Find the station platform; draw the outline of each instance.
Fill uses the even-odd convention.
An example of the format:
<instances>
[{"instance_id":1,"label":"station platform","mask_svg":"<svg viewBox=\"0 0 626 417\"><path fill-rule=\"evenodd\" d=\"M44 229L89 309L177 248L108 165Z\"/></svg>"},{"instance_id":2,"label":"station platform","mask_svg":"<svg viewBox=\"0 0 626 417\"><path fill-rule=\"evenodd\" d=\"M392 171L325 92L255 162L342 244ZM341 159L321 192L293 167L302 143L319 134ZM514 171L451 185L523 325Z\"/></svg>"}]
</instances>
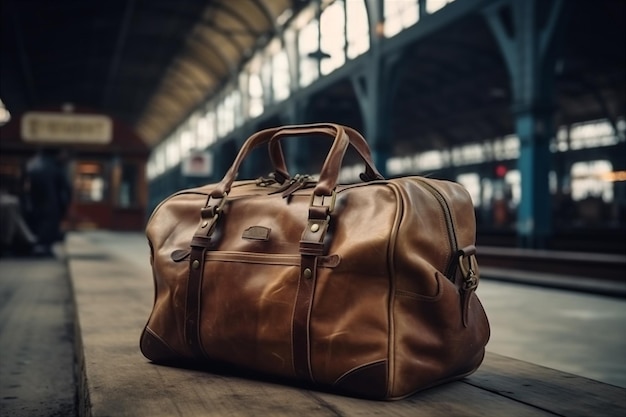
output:
<instances>
[{"instance_id":1,"label":"station platform","mask_svg":"<svg viewBox=\"0 0 626 417\"><path fill-rule=\"evenodd\" d=\"M465 379L428 390L401 401L389 402L368 401L279 384L268 380L247 378L236 374L216 374L204 371L165 367L152 364L139 353L139 335L151 311L154 293L147 241L142 233L120 233L104 231L70 232L64 245L58 248L56 260L0 260L1 286L7 273L44 274L54 268L64 268L70 279L75 318L75 349L77 368L77 414L83 416L155 416L290 415L332 416L401 415L445 416L554 415L569 416L626 414L626 334L626 298L556 288L555 283L541 287L539 282L524 283L520 273L515 283L484 276L477 291L490 320L492 333L484 363L476 373ZM3 357L3 363L20 359ZM495 274L507 271L491 270Z\"/></svg>"}]
</instances>

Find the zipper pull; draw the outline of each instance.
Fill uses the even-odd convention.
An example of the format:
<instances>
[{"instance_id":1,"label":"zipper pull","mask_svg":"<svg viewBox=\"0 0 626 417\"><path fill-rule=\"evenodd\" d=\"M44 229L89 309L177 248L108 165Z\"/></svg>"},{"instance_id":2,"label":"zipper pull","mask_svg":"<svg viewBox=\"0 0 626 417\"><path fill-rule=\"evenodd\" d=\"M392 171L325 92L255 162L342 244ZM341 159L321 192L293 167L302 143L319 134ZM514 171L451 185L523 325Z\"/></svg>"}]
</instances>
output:
<instances>
[{"instance_id":1,"label":"zipper pull","mask_svg":"<svg viewBox=\"0 0 626 417\"><path fill-rule=\"evenodd\" d=\"M464 327L468 327L469 304L472 297L472 294L478 286L479 282L478 267L475 254L477 249L473 246L470 246L460 251L459 261L459 265L462 279L461 286L459 290L461 298L462 308L462 322Z\"/></svg>"},{"instance_id":2,"label":"zipper pull","mask_svg":"<svg viewBox=\"0 0 626 417\"><path fill-rule=\"evenodd\" d=\"M262 187L267 187L278 182L276 180L274 177L272 172L268 178L262 176L260 177L256 180L256 185Z\"/></svg>"},{"instance_id":3,"label":"zipper pull","mask_svg":"<svg viewBox=\"0 0 626 417\"><path fill-rule=\"evenodd\" d=\"M311 178L309 175L296 175L295 180L289 187L282 192L282 197L289 199L294 192L304 187Z\"/></svg>"},{"instance_id":4,"label":"zipper pull","mask_svg":"<svg viewBox=\"0 0 626 417\"><path fill-rule=\"evenodd\" d=\"M295 176L284 182L282 186L275 190L269 193L270 194L274 194L281 193L290 187L299 179L300 175L301 174L296 174Z\"/></svg>"},{"instance_id":5,"label":"zipper pull","mask_svg":"<svg viewBox=\"0 0 626 417\"><path fill-rule=\"evenodd\" d=\"M270 194L274 194L281 193L282 197L286 198L290 197L292 193L306 186L310 182L314 182L311 176L306 174L302 175L297 173L295 176L291 178L287 181L279 188L269 193Z\"/></svg>"}]
</instances>

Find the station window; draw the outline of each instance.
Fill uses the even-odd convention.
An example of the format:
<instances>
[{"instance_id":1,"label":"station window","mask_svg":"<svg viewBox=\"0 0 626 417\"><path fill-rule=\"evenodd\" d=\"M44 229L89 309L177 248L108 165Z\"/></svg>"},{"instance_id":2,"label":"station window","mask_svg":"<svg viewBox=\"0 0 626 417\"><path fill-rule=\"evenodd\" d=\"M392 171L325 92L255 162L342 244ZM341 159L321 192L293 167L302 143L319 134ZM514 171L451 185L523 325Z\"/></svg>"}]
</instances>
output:
<instances>
[{"instance_id":1,"label":"station window","mask_svg":"<svg viewBox=\"0 0 626 417\"><path fill-rule=\"evenodd\" d=\"M157 175L160 175L166 171L167 167L166 161L165 150L163 147L159 147L155 152L155 160L154 158L155 165L155 169L157 173Z\"/></svg>"},{"instance_id":2,"label":"station window","mask_svg":"<svg viewBox=\"0 0 626 417\"><path fill-rule=\"evenodd\" d=\"M103 164L98 162L78 162L76 168L76 172L74 178L74 194L76 201L83 203L99 203L105 200L106 189L108 185L106 180L105 171Z\"/></svg>"},{"instance_id":3,"label":"station window","mask_svg":"<svg viewBox=\"0 0 626 417\"><path fill-rule=\"evenodd\" d=\"M233 130L234 124L233 110L231 94L227 94L222 100L222 101L218 107L218 130L222 136L227 134Z\"/></svg>"},{"instance_id":4,"label":"station window","mask_svg":"<svg viewBox=\"0 0 626 417\"><path fill-rule=\"evenodd\" d=\"M504 180L508 188L508 193L510 193L510 202L513 207L517 207L521 200L521 182L522 180L520 171L516 169L510 170L505 174Z\"/></svg>"},{"instance_id":5,"label":"station window","mask_svg":"<svg viewBox=\"0 0 626 417\"><path fill-rule=\"evenodd\" d=\"M428 151L417 154L414 158L414 164L417 170L422 172L424 171L435 170L440 169L447 165L449 161L446 161L446 157L449 157L449 153L436 150L431 150L433 151Z\"/></svg>"},{"instance_id":6,"label":"station window","mask_svg":"<svg viewBox=\"0 0 626 417\"><path fill-rule=\"evenodd\" d=\"M273 97L275 101L281 101L287 99L290 94L290 87L291 79L289 69L289 63L286 52L285 50L281 50L272 57L272 65L273 69L272 80L272 87Z\"/></svg>"},{"instance_id":7,"label":"station window","mask_svg":"<svg viewBox=\"0 0 626 417\"><path fill-rule=\"evenodd\" d=\"M191 149L195 149L195 137L189 129L185 128L182 132L180 136L180 140L181 154L183 155L187 155Z\"/></svg>"},{"instance_id":8,"label":"station window","mask_svg":"<svg viewBox=\"0 0 626 417\"><path fill-rule=\"evenodd\" d=\"M262 62L260 72L261 70L261 80L264 93L264 103L271 103L273 99L272 96L272 60L265 55L261 55Z\"/></svg>"},{"instance_id":9,"label":"station window","mask_svg":"<svg viewBox=\"0 0 626 417\"><path fill-rule=\"evenodd\" d=\"M208 114L198 119L197 128L197 144L198 148L202 149L207 147L211 144L212 140L211 130L212 126L211 121Z\"/></svg>"},{"instance_id":10,"label":"station window","mask_svg":"<svg viewBox=\"0 0 626 417\"><path fill-rule=\"evenodd\" d=\"M248 115L253 118L258 116L262 114L264 110L263 97L263 87L259 73L252 73L251 71L248 81L248 95L249 93L248 102Z\"/></svg>"},{"instance_id":11,"label":"station window","mask_svg":"<svg viewBox=\"0 0 626 417\"><path fill-rule=\"evenodd\" d=\"M217 131L219 136L224 136L230 132L230 117L228 103L226 98L222 98L217 107Z\"/></svg>"},{"instance_id":12,"label":"station window","mask_svg":"<svg viewBox=\"0 0 626 417\"><path fill-rule=\"evenodd\" d=\"M318 31L319 27L317 20L313 20L301 29L298 35L298 42L300 78L299 83L301 87L305 87L309 85L319 77L319 61L309 56L309 54L317 52L319 47L319 35Z\"/></svg>"},{"instance_id":13,"label":"station window","mask_svg":"<svg viewBox=\"0 0 626 417\"><path fill-rule=\"evenodd\" d=\"M519 138L515 135L508 135L502 138L494 140L492 144L493 158L498 161L516 159L519 157L520 149L520 143Z\"/></svg>"},{"instance_id":14,"label":"station window","mask_svg":"<svg viewBox=\"0 0 626 417\"><path fill-rule=\"evenodd\" d=\"M451 152L452 161L454 165L458 166L470 164L476 164L481 163L485 161L485 155L483 146L480 144L473 143L453 148Z\"/></svg>"},{"instance_id":15,"label":"station window","mask_svg":"<svg viewBox=\"0 0 626 417\"><path fill-rule=\"evenodd\" d=\"M427 0L426 5L426 11L430 14L434 13L437 11L441 9L450 3L451 3L455 0Z\"/></svg>"},{"instance_id":16,"label":"station window","mask_svg":"<svg viewBox=\"0 0 626 417\"><path fill-rule=\"evenodd\" d=\"M384 5L384 33L385 37L393 37L404 29L416 23L419 19L419 8L417 0L406 0L402 1L394 0L385 0Z\"/></svg>"},{"instance_id":17,"label":"station window","mask_svg":"<svg viewBox=\"0 0 626 417\"><path fill-rule=\"evenodd\" d=\"M237 90L233 90L229 96L230 100L230 110L232 117L232 128L240 126L243 122L242 111L241 113L242 105L242 100L240 92Z\"/></svg>"},{"instance_id":18,"label":"station window","mask_svg":"<svg viewBox=\"0 0 626 417\"><path fill-rule=\"evenodd\" d=\"M550 149L552 153L559 152L565 152L569 149L568 139L569 137L568 130L564 125L557 129L557 133L553 139L550 144Z\"/></svg>"},{"instance_id":19,"label":"station window","mask_svg":"<svg viewBox=\"0 0 626 417\"><path fill-rule=\"evenodd\" d=\"M370 37L367 10L365 5L365 1L346 1L346 26L347 48L347 56L349 59L353 59L369 50Z\"/></svg>"},{"instance_id":20,"label":"station window","mask_svg":"<svg viewBox=\"0 0 626 417\"><path fill-rule=\"evenodd\" d=\"M570 129L570 145L572 150L598 147L614 145L618 142L618 139L611 124L605 120L596 121L573 124Z\"/></svg>"},{"instance_id":21,"label":"station window","mask_svg":"<svg viewBox=\"0 0 626 417\"><path fill-rule=\"evenodd\" d=\"M180 144L177 139L179 139L177 135L171 137L166 144L165 151L165 155L166 167L170 168L176 165L180 162L181 157L180 148Z\"/></svg>"},{"instance_id":22,"label":"station window","mask_svg":"<svg viewBox=\"0 0 626 417\"><path fill-rule=\"evenodd\" d=\"M597 160L595 161L582 161L573 164L571 168L571 196L573 201L579 201L589 199L601 199L605 202L613 202L613 183L611 180L611 175L613 170L611 162L607 160Z\"/></svg>"},{"instance_id":23,"label":"station window","mask_svg":"<svg viewBox=\"0 0 626 417\"><path fill-rule=\"evenodd\" d=\"M465 173L457 176L457 182L464 186L469 193L471 197L474 206L478 208L481 204L481 181L480 176L476 173Z\"/></svg>"},{"instance_id":24,"label":"station window","mask_svg":"<svg viewBox=\"0 0 626 417\"><path fill-rule=\"evenodd\" d=\"M345 14L343 1L337 1L325 9L320 18L320 26L321 36L320 43L322 51L330 55L330 57L322 59L320 63L320 67L322 75L327 75L345 63Z\"/></svg>"}]
</instances>

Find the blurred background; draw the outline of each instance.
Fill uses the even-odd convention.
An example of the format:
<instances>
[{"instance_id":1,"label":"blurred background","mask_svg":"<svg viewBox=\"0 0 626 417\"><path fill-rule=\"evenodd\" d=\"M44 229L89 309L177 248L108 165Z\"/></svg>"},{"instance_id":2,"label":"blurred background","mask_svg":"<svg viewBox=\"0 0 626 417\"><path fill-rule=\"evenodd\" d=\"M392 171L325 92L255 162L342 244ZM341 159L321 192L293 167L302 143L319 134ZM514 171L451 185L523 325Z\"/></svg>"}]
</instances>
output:
<instances>
[{"instance_id":1,"label":"blurred background","mask_svg":"<svg viewBox=\"0 0 626 417\"><path fill-rule=\"evenodd\" d=\"M475 205L479 245L625 254L626 229L625 2L621 0L243 0L126 0L90 1L1 0L0 168L5 189L19 196L23 193L28 161L44 149L63 149L63 170L71 187L71 200L62 215L62 230L142 230L152 209L164 198L177 190L220 180L246 137L265 127L323 121L343 123L362 131L370 144L378 168L387 177L419 174L461 182L469 191ZM302 139L284 144L291 173L318 173L329 143ZM238 178L255 178L273 171L263 148L247 159ZM340 180L354 183L362 169L354 153L346 156Z\"/></svg>"},{"instance_id":2,"label":"blurred background","mask_svg":"<svg viewBox=\"0 0 626 417\"><path fill-rule=\"evenodd\" d=\"M0 415L42 415L38 407L48 407L47 415L71 415L84 397L72 366L84 361L102 366L81 371L101 389L98 371L115 372L115 400L121 391L117 372L145 365L127 352L135 351L139 325L123 325L146 317L154 294L148 247L142 232L153 209L165 198L179 190L220 181L247 137L261 129L290 124L334 122L357 128L367 139L378 169L386 178L419 175L458 181L468 189L476 211L478 256L482 281L478 293L492 323L489 351L626 388L626 381L626 123L626 0L0 0L0 348L4 356L0 364ZM290 174L318 174L331 141L301 137L282 144ZM273 170L264 146L251 153L239 171L239 179L267 177ZM347 152L340 177L342 183L358 182L363 168L355 152ZM125 320L99 323L119 310ZM98 352L123 352L116 356L93 356L84 346ZM102 328L113 333L106 343L99 335ZM107 350L108 343L125 348Z\"/></svg>"}]
</instances>

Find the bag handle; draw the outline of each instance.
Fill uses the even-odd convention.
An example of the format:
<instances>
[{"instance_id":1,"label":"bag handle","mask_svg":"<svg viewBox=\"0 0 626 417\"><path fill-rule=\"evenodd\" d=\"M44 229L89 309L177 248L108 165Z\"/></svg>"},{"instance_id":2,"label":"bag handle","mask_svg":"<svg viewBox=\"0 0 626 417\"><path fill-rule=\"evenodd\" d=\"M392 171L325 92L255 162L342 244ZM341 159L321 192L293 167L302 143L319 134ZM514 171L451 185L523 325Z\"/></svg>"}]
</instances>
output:
<instances>
[{"instance_id":1,"label":"bag handle","mask_svg":"<svg viewBox=\"0 0 626 417\"><path fill-rule=\"evenodd\" d=\"M322 134L329 136L334 136L334 140L320 172L320 178L314 190L314 195L330 195L335 188L344 156L351 139L346 132L345 127L334 123L320 123L318 124L295 125L266 129L258 132L249 137L240 150L229 170L211 193L211 197L220 198L229 193L242 162L254 148L271 140L276 136L275 142L286 136ZM383 178L376 169L371 159L364 150L367 145L361 136L361 141L353 135L356 150L361 149L361 155L365 155L364 160L368 170L378 177ZM282 161L282 169L285 165L283 156ZM279 166L282 160L278 159Z\"/></svg>"},{"instance_id":2,"label":"bag handle","mask_svg":"<svg viewBox=\"0 0 626 417\"><path fill-rule=\"evenodd\" d=\"M345 126L341 126L345 131L348 136L350 143L358 153L365 163L365 172L360 175L362 181L370 181L384 178L377 170L372 159L371 151L364 137L355 129ZM287 169L283 151L281 146L280 139L285 136L293 134L289 132L284 132L285 128L281 130L274 134L269 141L268 145L270 156L272 163L275 168L275 172L279 178L291 178ZM334 133L331 129L327 129L326 133L329 137L333 137ZM285 127L290 129L290 126Z\"/></svg>"}]
</instances>

